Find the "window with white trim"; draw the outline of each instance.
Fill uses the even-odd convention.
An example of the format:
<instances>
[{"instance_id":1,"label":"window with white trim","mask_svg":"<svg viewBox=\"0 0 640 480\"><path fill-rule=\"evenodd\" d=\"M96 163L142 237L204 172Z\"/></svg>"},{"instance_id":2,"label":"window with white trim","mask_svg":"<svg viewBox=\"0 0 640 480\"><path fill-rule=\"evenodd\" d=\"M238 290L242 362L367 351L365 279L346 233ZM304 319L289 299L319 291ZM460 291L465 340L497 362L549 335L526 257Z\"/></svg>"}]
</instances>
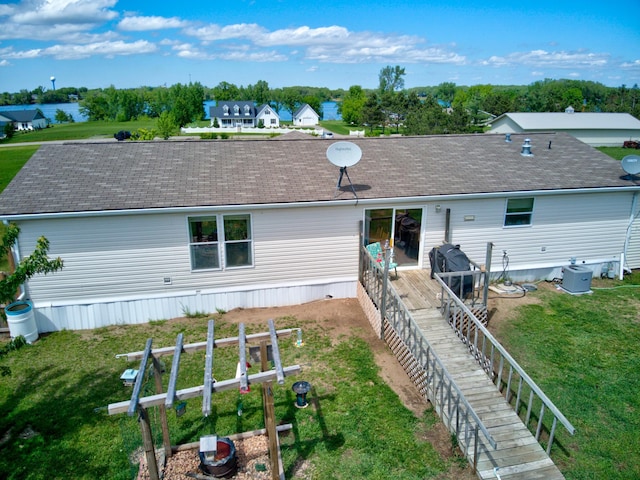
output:
<instances>
[{"instance_id":1,"label":"window with white trim","mask_svg":"<svg viewBox=\"0 0 640 480\"><path fill-rule=\"evenodd\" d=\"M188 220L189 230L191 266L192 270L207 270L253 266L251 223L251 218L249 214L233 214L231 215L218 215L191 217Z\"/></svg>"},{"instance_id":2,"label":"window with white trim","mask_svg":"<svg viewBox=\"0 0 640 480\"><path fill-rule=\"evenodd\" d=\"M532 224L532 217L534 205L534 197L524 197L522 198L515 198L507 199L506 212L505 211L504 225L505 227L518 226L528 226Z\"/></svg>"}]
</instances>

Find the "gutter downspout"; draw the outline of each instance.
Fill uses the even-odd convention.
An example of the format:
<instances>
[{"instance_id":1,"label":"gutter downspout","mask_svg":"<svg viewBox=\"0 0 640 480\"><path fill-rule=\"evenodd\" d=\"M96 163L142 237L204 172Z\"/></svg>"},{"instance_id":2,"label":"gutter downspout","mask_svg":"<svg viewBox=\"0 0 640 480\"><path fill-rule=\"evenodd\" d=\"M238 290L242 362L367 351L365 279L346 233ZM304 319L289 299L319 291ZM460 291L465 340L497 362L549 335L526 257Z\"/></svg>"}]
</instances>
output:
<instances>
[{"instance_id":1,"label":"gutter downspout","mask_svg":"<svg viewBox=\"0 0 640 480\"><path fill-rule=\"evenodd\" d=\"M638 201L638 192L634 192L632 200L631 212L630 214L629 223L627 227L622 257L620 262L620 266L619 279L622 280L625 268L624 263L627 258L627 254L630 241L633 224L640 212L635 213L637 207Z\"/></svg>"}]
</instances>

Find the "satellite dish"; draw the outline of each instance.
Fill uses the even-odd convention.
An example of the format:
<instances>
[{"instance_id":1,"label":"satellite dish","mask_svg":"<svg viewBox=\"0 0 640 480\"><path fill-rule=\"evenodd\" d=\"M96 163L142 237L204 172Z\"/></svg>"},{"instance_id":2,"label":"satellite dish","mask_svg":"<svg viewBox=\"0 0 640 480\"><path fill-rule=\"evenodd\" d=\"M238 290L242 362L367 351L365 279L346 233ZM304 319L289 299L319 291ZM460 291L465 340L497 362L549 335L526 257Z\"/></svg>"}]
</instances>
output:
<instances>
[{"instance_id":1,"label":"satellite dish","mask_svg":"<svg viewBox=\"0 0 640 480\"><path fill-rule=\"evenodd\" d=\"M640 173L640 156L636 155L627 155L622 159L621 164L624 171L630 175L634 175Z\"/></svg>"},{"instance_id":2,"label":"satellite dish","mask_svg":"<svg viewBox=\"0 0 640 480\"><path fill-rule=\"evenodd\" d=\"M326 156L333 165L340 167L340 173L334 195L335 199L341 186L341 182L345 173L350 184L352 191L357 200L357 195L348 173L347 168L355 165L360 161L362 154L361 148L351 142L341 141L331 144L327 149Z\"/></svg>"},{"instance_id":3,"label":"satellite dish","mask_svg":"<svg viewBox=\"0 0 640 480\"><path fill-rule=\"evenodd\" d=\"M358 146L351 142L342 141L331 144L327 149L326 156L331 163L339 167L344 168L353 166L357 164L361 158L362 152Z\"/></svg>"}]
</instances>

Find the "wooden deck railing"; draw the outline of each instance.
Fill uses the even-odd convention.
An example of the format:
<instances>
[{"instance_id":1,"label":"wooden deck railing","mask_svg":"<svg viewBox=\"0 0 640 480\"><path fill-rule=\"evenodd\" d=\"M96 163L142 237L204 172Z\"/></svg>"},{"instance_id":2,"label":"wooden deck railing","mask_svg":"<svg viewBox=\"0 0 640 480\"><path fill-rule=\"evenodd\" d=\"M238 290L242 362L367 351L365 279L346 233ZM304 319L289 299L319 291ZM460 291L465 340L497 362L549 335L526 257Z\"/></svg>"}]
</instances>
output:
<instances>
[{"instance_id":1,"label":"wooden deck railing","mask_svg":"<svg viewBox=\"0 0 640 480\"><path fill-rule=\"evenodd\" d=\"M360 281L372 301L381 313L382 320L381 337L383 337L384 324L387 322L412 355L418 366L424 370L426 378L422 386L427 393L427 397L451 432L455 434L463 451L474 453L470 461L476 471L480 434L486 439L485 443L495 449L498 445L455 383L402 301L400 296L388 280L389 271L380 267L363 246L361 253Z\"/></svg>"},{"instance_id":2,"label":"wooden deck railing","mask_svg":"<svg viewBox=\"0 0 640 480\"><path fill-rule=\"evenodd\" d=\"M574 427L507 351L493 336L472 311L447 285L448 281L442 279L458 275L463 276L464 272L438 273L434 277L442 288L441 301L441 311L459 337L468 347L470 352L508 402L541 444L546 439L546 453L550 454L558 421L562 424L572 436L575 432ZM545 419L551 420L551 427L547 429L548 423Z\"/></svg>"}]
</instances>

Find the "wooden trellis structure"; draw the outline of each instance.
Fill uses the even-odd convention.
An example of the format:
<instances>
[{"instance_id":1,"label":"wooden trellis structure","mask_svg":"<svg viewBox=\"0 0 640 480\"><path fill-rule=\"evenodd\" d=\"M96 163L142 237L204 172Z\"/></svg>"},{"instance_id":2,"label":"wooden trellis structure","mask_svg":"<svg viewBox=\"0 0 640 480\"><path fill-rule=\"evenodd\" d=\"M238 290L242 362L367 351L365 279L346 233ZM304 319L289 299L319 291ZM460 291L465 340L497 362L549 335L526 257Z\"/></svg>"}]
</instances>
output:
<instances>
[{"instance_id":1,"label":"wooden trellis structure","mask_svg":"<svg viewBox=\"0 0 640 480\"><path fill-rule=\"evenodd\" d=\"M290 336L299 329L276 330L273 320L268 321L269 331L246 335L244 324L239 324L238 336L216 340L214 334L214 320L209 320L206 342L183 344L183 333L178 334L175 346L152 349L152 338L147 339L145 350L118 355L130 361L140 360L140 365L130 400L111 404L107 407L109 415L126 413L131 416L137 413L139 420L145 454L151 480L160 480L148 411L149 407L158 406L165 454L169 458L172 453L166 410L172 408L175 402L202 396L202 414L207 417L211 412L212 394L237 388L241 392L247 392L252 384L262 384L264 420L268 439L272 479L280 479L280 467L274 401L272 385L274 380L280 385L284 384L284 377L298 374L302 368L298 365L282 367L277 338ZM203 385L179 390L176 389L181 354L194 352L206 350ZM219 381L213 380L214 349L219 347L238 345L239 359L239 374L235 378ZM247 375L246 347L250 344L258 344L260 349L261 373ZM144 379L144 374L150 364L153 365L155 388L155 395L140 397ZM173 354L173 359L167 392L163 392L161 366L158 358ZM268 346L270 345L274 369L270 368L268 357Z\"/></svg>"}]
</instances>

